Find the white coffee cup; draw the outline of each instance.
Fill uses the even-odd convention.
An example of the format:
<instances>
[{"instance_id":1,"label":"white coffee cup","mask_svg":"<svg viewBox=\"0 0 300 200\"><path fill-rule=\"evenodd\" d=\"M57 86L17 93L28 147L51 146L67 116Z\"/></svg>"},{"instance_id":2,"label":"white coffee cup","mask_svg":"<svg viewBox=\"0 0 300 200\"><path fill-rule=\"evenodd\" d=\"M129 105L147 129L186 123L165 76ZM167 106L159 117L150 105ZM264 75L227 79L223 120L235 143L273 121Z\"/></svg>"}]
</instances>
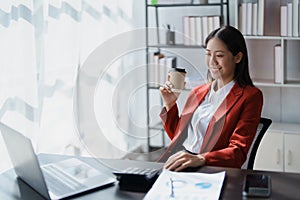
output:
<instances>
[{"instance_id":1,"label":"white coffee cup","mask_svg":"<svg viewBox=\"0 0 300 200\"><path fill-rule=\"evenodd\" d=\"M171 68L171 69L168 74L169 76L169 80L172 85L173 86L171 90L174 92L181 92L182 88L183 90L185 86L185 79L186 73L185 69L181 68Z\"/></svg>"}]
</instances>

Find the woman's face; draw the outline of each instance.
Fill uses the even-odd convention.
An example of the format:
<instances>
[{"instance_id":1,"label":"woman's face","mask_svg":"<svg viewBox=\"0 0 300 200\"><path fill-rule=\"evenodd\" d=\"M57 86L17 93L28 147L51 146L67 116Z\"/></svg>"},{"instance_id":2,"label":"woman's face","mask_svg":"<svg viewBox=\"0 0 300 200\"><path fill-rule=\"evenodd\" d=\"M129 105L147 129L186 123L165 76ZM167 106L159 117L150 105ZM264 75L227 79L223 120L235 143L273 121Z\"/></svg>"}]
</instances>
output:
<instances>
[{"instance_id":1,"label":"woman's face","mask_svg":"<svg viewBox=\"0 0 300 200\"><path fill-rule=\"evenodd\" d=\"M219 39L215 37L211 39L210 39L208 43L207 42L206 55L206 63L213 79L220 81L223 81L223 84L226 84L233 80L235 71L236 63L240 62L241 58L241 53L240 53L235 56L233 56L231 52L227 49L226 45Z\"/></svg>"}]
</instances>

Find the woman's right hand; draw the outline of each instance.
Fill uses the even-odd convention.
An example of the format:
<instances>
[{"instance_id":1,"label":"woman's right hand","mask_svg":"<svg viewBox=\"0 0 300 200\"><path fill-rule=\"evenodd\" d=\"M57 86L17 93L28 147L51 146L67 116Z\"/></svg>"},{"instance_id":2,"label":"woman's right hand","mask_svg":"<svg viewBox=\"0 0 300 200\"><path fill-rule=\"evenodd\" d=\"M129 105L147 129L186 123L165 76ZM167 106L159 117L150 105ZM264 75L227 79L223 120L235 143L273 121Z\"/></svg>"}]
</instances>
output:
<instances>
[{"instance_id":1,"label":"woman's right hand","mask_svg":"<svg viewBox=\"0 0 300 200\"><path fill-rule=\"evenodd\" d=\"M178 98L180 93L176 92L172 92L173 85L172 85L170 81L166 81L165 85L161 86L160 89L161 95L164 102L165 106L167 110L167 111L172 108L175 104Z\"/></svg>"}]
</instances>

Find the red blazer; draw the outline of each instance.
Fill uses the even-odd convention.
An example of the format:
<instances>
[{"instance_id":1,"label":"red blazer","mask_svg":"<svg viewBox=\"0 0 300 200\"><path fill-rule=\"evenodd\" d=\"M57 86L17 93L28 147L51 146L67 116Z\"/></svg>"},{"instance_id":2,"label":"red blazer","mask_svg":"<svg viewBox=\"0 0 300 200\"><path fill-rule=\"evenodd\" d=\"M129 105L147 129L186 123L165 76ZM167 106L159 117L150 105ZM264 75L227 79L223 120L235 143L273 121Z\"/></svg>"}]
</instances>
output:
<instances>
[{"instance_id":1,"label":"red blazer","mask_svg":"<svg viewBox=\"0 0 300 200\"><path fill-rule=\"evenodd\" d=\"M209 123L201 148L200 153L205 157L207 166L208 165L240 168L246 160L248 151L256 134L256 130L260 121L263 102L263 96L261 91L255 87L247 86L243 88L236 83L235 84L225 99L216 111ZM203 100L210 89L211 84L204 84L193 89L189 95L180 117L179 117L177 104L174 106L167 112L165 108L161 112L160 116L162 120L164 128L172 141L162 158L177 145L183 142L187 135L185 129L190 121L193 114L196 109Z\"/></svg>"}]
</instances>

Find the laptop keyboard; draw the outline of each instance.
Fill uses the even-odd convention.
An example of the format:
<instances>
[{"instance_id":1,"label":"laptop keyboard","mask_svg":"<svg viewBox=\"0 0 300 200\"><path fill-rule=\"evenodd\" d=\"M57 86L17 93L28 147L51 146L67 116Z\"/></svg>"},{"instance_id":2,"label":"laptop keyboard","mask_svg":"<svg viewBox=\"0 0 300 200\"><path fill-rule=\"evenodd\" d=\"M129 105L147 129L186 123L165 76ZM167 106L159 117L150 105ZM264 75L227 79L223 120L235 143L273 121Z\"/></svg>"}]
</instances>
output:
<instances>
[{"instance_id":1,"label":"laptop keyboard","mask_svg":"<svg viewBox=\"0 0 300 200\"><path fill-rule=\"evenodd\" d=\"M42 167L44 176L47 184L51 192L58 196L68 194L78 190L86 188L87 187L76 180L70 177L64 173L59 169L56 167L52 165L47 165Z\"/></svg>"}]
</instances>

